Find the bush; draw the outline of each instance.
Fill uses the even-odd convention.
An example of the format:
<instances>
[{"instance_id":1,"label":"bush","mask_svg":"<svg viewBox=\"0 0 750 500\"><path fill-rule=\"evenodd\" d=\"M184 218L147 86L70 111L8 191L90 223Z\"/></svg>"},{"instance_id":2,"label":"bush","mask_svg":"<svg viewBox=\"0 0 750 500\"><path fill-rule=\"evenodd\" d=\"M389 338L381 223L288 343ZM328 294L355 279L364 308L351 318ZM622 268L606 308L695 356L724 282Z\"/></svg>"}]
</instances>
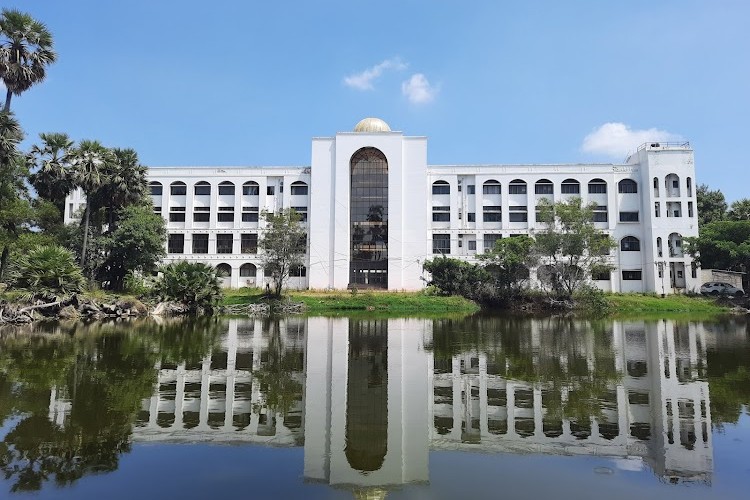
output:
<instances>
[{"instance_id":1,"label":"bush","mask_svg":"<svg viewBox=\"0 0 750 500\"><path fill-rule=\"evenodd\" d=\"M31 249L26 253L17 256L10 271L10 283L14 288L26 291L28 295L51 300L58 300L69 296L82 290L85 284L85 280L81 269L76 263L72 252L58 245L43 245Z\"/></svg>"},{"instance_id":2,"label":"bush","mask_svg":"<svg viewBox=\"0 0 750 500\"><path fill-rule=\"evenodd\" d=\"M203 263L193 263L185 261L179 261L160 267L162 275L155 285L155 291L162 299L180 302L186 305L191 312L196 312L201 309L211 312L217 307L223 297L223 292L221 287L217 270L211 266Z\"/></svg>"},{"instance_id":3,"label":"bush","mask_svg":"<svg viewBox=\"0 0 750 500\"><path fill-rule=\"evenodd\" d=\"M610 312L610 305L603 291L591 285L585 284L574 294L575 308L593 314L606 314Z\"/></svg>"}]
</instances>

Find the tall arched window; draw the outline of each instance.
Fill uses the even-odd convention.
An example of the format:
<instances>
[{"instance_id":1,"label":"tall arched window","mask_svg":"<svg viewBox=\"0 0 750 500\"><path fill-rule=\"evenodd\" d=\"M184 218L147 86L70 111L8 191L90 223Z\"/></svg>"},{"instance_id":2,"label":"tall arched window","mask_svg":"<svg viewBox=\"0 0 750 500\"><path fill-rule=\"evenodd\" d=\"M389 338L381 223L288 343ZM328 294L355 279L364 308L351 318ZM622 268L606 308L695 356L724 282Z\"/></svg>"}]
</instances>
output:
<instances>
[{"instance_id":1,"label":"tall arched window","mask_svg":"<svg viewBox=\"0 0 750 500\"><path fill-rule=\"evenodd\" d=\"M226 277L231 277L232 273L232 270L230 265L225 263L221 263L216 266L216 268L221 277L228 278Z\"/></svg>"},{"instance_id":2,"label":"tall arched window","mask_svg":"<svg viewBox=\"0 0 750 500\"><path fill-rule=\"evenodd\" d=\"M483 194L501 194L501 184L497 180L491 179L483 183Z\"/></svg>"},{"instance_id":3,"label":"tall arched window","mask_svg":"<svg viewBox=\"0 0 750 500\"><path fill-rule=\"evenodd\" d=\"M254 181L248 181L243 184L243 195L250 196L255 196L259 195L259 184Z\"/></svg>"},{"instance_id":4,"label":"tall arched window","mask_svg":"<svg viewBox=\"0 0 750 500\"><path fill-rule=\"evenodd\" d=\"M442 180L438 180L433 183L432 188L432 195L446 194L450 194L450 186L448 182Z\"/></svg>"},{"instance_id":5,"label":"tall arched window","mask_svg":"<svg viewBox=\"0 0 750 500\"><path fill-rule=\"evenodd\" d=\"M151 196L160 196L162 195L163 187L161 183L159 182L154 181L154 182L149 183L149 188Z\"/></svg>"},{"instance_id":6,"label":"tall arched window","mask_svg":"<svg viewBox=\"0 0 750 500\"><path fill-rule=\"evenodd\" d=\"M219 195L229 195L233 196L235 193L235 187L233 183L229 181L224 181L219 184L218 191Z\"/></svg>"},{"instance_id":7,"label":"tall arched window","mask_svg":"<svg viewBox=\"0 0 750 500\"><path fill-rule=\"evenodd\" d=\"M631 179L622 179L618 184L618 189L619 193L637 193L638 191L637 187L637 183Z\"/></svg>"},{"instance_id":8,"label":"tall arched window","mask_svg":"<svg viewBox=\"0 0 750 500\"><path fill-rule=\"evenodd\" d=\"M254 264L250 263L244 263L240 268L240 277L256 277L257 273L257 268Z\"/></svg>"},{"instance_id":9,"label":"tall arched window","mask_svg":"<svg viewBox=\"0 0 750 500\"><path fill-rule=\"evenodd\" d=\"M349 282L352 286L388 289L388 163L384 154L376 148L367 147L357 151L350 160L351 175L350 198L351 207L350 214L351 232L350 277Z\"/></svg>"},{"instance_id":10,"label":"tall arched window","mask_svg":"<svg viewBox=\"0 0 750 500\"><path fill-rule=\"evenodd\" d=\"M515 179L509 183L508 190L508 194L527 194L527 183L520 179Z\"/></svg>"},{"instance_id":11,"label":"tall arched window","mask_svg":"<svg viewBox=\"0 0 750 500\"><path fill-rule=\"evenodd\" d=\"M176 181L170 184L170 194L173 196L186 196L186 184L181 181Z\"/></svg>"},{"instance_id":12,"label":"tall arched window","mask_svg":"<svg viewBox=\"0 0 750 500\"><path fill-rule=\"evenodd\" d=\"M588 194L607 194L607 183L603 179L597 178L591 180L588 184Z\"/></svg>"},{"instance_id":13,"label":"tall arched window","mask_svg":"<svg viewBox=\"0 0 750 500\"><path fill-rule=\"evenodd\" d=\"M205 195L210 195L211 191L211 186L208 182L204 181L200 181L194 184L194 196Z\"/></svg>"},{"instance_id":14,"label":"tall arched window","mask_svg":"<svg viewBox=\"0 0 750 500\"><path fill-rule=\"evenodd\" d=\"M621 241L621 251L640 251L640 242L638 238L631 236L625 236Z\"/></svg>"},{"instance_id":15,"label":"tall arched window","mask_svg":"<svg viewBox=\"0 0 750 500\"><path fill-rule=\"evenodd\" d=\"M665 177L665 184L667 196L672 197L677 197L681 196L680 191L680 183L678 174L671 173Z\"/></svg>"},{"instance_id":16,"label":"tall arched window","mask_svg":"<svg viewBox=\"0 0 750 500\"><path fill-rule=\"evenodd\" d=\"M580 194L580 184L577 180L573 179L565 179L561 185L561 193L566 194Z\"/></svg>"},{"instance_id":17,"label":"tall arched window","mask_svg":"<svg viewBox=\"0 0 750 500\"><path fill-rule=\"evenodd\" d=\"M300 181L296 181L291 184L291 195L308 196L308 185L304 182Z\"/></svg>"},{"instance_id":18,"label":"tall arched window","mask_svg":"<svg viewBox=\"0 0 750 500\"><path fill-rule=\"evenodd\" d=\"M541 179L535 183L535 194L553 194L554 191L553 184L550 180L546 179Z\"/></svg>"}]
</instances>

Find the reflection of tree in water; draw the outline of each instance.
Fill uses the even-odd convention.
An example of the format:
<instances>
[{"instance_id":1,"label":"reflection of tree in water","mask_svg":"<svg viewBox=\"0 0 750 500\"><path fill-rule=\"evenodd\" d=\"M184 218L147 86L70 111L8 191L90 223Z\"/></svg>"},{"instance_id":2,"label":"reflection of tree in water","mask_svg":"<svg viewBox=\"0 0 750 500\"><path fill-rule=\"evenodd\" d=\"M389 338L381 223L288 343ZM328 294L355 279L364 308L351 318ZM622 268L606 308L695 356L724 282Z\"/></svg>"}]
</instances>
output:
<instances>
[{"instance_id":1,"label":"reflection of tree in water","mask_svg":"<svg viewBox=\"0 0 750 500\"><path fill-rule=\"evenodd\" d=\"M750 360L750 323L744 318L731 318L715 325L717 345L707 350L706 361L707 375L710 389L709 393L710 397L712 423L714 427L721 428L727 423L734 424L738 422L743 410L750 415L750 368L748 360ZM744 336L736 336L737 331L744 332Z\"/></svg>"},{"instance_id":2,"label":"reflection of tree in water","mask_svg":"<svg viewBox=\"0 0 750 500\"><path fill-rule=\"evenodd\" d=\"M195 324L171 322L160 325L150 321L74 324L55 328L57 334L63 328L69 335L35 335L0 340L0 418L5 419L12 414L20 415L19 420L0 444L0 466L7 479L14 479L12 491L37 491L47 482L53 480L58 485L69 485L87 474L117 470L120 455L129 451L132 426L143 399L151 396L157 375L155 365L163 356L175 363L183 362L186 356L196 355L212 344L217 330L199 321ZM58 399L69 400L69 411L61 426L49 420L50 400L53 389Z\"/></svg>"},{"instance_id":3,"label":"reflection of tree in water","mask_svg":"<svg viewBox=\"0 0 750 500\"><path fill-rule=\"evenodd\" d=\"M388 362L387 355L387 320L349 320L349 345L347 387L346 432L345 453L350 466L365 473L380 469L387 451L388 410L387 405Z\"/></svg>"}]
</instances>

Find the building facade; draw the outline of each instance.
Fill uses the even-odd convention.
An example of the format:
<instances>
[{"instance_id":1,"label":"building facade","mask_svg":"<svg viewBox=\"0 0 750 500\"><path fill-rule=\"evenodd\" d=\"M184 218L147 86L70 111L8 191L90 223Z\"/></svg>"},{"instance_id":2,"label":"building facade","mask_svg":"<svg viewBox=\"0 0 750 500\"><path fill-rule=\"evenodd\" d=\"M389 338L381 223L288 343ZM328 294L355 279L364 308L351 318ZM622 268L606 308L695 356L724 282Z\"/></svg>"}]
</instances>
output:
<instances>
[{"instance_id":1,"label":"building facade","mask_svg":"<svg viewBox=\"0 0 750 500\"><path fill-rule=\"evenodd\" d=\"M293 271L289 287L322 289L377 288L393 290L415 290L425 287L423 262L439 254L471 261L501 238L534 233L544 228L535 210L542 198L555 202L579 196L584 203L595 203L594 225L614 238L618 245L609 253L613 271L596 277L596 285L607 291L673 293L698 290L702 279L694 263L683 251L682 238L698 234L694 155L689 143L645 143L622 164L436 165L427 164L427 139L392 131L384 121L370 117L361 121L352 132L340 132L332 137L313 138L311 165L294 167L185 167L151 168L148 175L154 208L166 220L169 233L166 262L181 260L206 262L224 270L228 287L263 286L271 276L264 276L257 244L265 228L260 213L291 207L300 212L308 233L306 263ZM85 201L79 191L69 196L66 223ZM533 284L538 270L530 269Z\"/></svg>"}]
</instances>

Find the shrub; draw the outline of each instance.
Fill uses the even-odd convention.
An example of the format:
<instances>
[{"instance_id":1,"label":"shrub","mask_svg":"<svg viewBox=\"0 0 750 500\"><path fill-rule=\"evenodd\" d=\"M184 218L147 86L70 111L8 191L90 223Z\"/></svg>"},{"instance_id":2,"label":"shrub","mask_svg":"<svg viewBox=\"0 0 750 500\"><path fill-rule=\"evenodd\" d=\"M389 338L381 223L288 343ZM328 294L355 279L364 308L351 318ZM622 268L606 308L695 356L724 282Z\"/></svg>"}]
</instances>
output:
<instances>
[{"instance_id":1,"label":"shrub","mask_svg":"<svg viewBox=\"0 0 750 500\"><path fill-rule=\"evenodd\" d=\"M24 290L31 296L52 300L58 300L69 296L82 290L85 284L85 280L81 269L76 263L72 252L58 245L45 245L32 248L26 253L17 256L10 273L10 282L14 288Z\"/></svg>"},{"instance_id":2,"label":"shrub","mask_svg":"<svg viewBox=\"0 0 750 500\"><path fill-rule=\"evenodd\" d=\"M213 267L203 263L193 263L185 261L179 261L160 267L162 275L155 285L155 291L162 299L180 302L186 305L192 313L202 309L212 312L218 305L223 297L223 292L220 284L217 270Z\"/></svg>"}]
</instances>

